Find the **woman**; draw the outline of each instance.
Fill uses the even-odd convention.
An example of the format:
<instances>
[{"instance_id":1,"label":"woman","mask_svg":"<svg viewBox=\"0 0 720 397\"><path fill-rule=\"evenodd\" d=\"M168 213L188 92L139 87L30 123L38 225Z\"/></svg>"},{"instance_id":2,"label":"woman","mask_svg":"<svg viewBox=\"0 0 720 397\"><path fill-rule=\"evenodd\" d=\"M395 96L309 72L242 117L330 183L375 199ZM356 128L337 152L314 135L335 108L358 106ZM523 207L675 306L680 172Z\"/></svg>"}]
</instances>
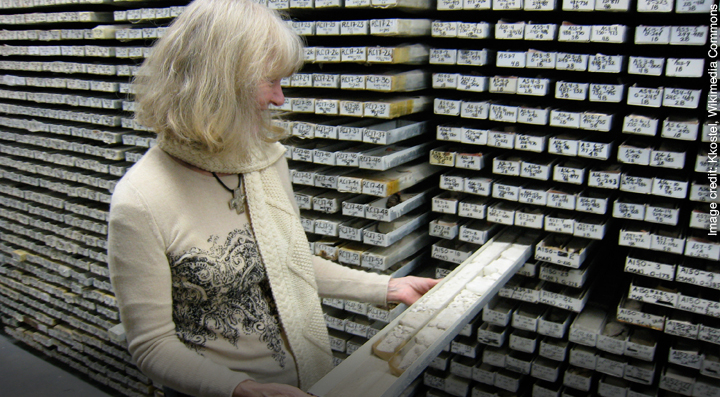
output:
<instances>
[{"instance_id":1,"label":"woman","mask_svg":"<svg viewBox=\"0 0 720 397\"><path fill-rule=\"evenodd\" d=\"M247 0L196 0L170 26L140 70L136 82L137 120L158 133L158 143L125 175L115 190L111 206L109 234L109 265L130 352L141 370L154 380L181 393L199 396L306 396L298 387L306 390L331 369L331 351L318 295L384 304L389 301L411 303L436 284L436 280L413 277L396 279L349 269L310 254L293 197L283 146L276 141L283 136L271 127L267 107L285 102L278 81L303 66L303 43L272 10Z\"/></svg>"}]
</instances>

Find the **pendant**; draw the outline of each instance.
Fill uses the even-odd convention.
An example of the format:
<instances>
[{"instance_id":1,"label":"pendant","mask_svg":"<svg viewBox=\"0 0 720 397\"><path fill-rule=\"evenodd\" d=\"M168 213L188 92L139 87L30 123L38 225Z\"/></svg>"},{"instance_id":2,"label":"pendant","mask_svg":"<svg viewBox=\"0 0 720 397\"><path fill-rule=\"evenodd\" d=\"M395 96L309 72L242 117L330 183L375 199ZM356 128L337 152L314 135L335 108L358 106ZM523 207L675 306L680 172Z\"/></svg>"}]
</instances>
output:
<instances>
[{"instance_id":1,"label":"pendant","mask_svg":"<svg viewBox=\"0 0 720 397\"><path fill-rule=\"evenodd\" d=\"M236 209L237 214L241 214L245 212L245 195L242 191L242 186L237 186L239 187L233 190L233 198L229 201L229 205L230 209Z\"/></svg>"}]
</instances>

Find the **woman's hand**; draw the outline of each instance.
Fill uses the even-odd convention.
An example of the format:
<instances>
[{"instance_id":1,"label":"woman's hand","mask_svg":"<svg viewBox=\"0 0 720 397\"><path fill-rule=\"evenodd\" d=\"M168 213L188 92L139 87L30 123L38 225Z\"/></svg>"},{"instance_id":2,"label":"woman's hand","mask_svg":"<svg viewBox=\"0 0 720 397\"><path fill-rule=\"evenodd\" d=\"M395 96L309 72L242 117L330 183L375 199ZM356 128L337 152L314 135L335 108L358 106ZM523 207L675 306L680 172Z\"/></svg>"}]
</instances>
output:
<instances>
[{"instance_id":1,"label":"woman's hand","mask_svg":"<svg viewBox=\"0 0 720 397\"><path fill-rule=\"evenodd\" d=\"M239 384L235 389L232 396L235 397L308 397L310 395L295 387L287 385L274 383L259 383L252 380L245 380Z\"/></svg>"},{"instance_id":2,"label":"woman's hand","mask_svg":"<svg viewBox=\"0 0 720 397\"><path fill-rule=\"evenodd\" d=\"M405 276L407 277L395 278L390 279L387 297L388 302L399 302L404 303L409 306L413 304L418 299L436 285L440 280L428 278L424 278L412 276Z\"/></svg>"}]
</instances>

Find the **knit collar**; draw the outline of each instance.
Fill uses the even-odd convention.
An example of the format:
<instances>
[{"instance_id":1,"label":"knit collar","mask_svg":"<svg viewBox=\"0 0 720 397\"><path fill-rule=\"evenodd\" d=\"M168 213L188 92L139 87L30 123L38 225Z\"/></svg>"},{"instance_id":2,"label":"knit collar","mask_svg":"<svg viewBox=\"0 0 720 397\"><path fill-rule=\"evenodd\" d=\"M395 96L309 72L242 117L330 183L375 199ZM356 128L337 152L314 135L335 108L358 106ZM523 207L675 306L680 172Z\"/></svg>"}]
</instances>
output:
<instances>
[{"instance_id":1,"label":"knit collar","mask_svg":"<svg viewBox=\"0 0 720 397\"><path fill-rule=\"evenodd\" d=\"M159 136L157 142L157 146L168 154L203 170L211 172L232 174L253 172L264 169L275 163L278 159L284 155L286 149L279 143L262 143L259 150L250 152L248 156L239 156L228 151L224 151L217 153L209 153L208 151L198 148L186 143L182 143L172 139L168 139L163 136Z\"/></svg>"}]
</instances>

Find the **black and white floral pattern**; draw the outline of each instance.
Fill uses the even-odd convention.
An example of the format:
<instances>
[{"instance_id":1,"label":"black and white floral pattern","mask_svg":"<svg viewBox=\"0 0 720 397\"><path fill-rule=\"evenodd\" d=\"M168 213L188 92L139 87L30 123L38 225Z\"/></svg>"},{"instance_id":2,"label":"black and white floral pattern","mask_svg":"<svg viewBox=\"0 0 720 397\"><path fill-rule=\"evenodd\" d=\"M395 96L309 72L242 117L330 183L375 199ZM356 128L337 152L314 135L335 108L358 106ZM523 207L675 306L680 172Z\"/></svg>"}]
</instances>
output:
<instances>
[{"instance_id":1,"label":"black and white floral pattern","mask_svg":"<svg viewBox=\"0 0 720 397\"><path fill-rule=\"evenodd\" d=\"M188 347L201 353L207 342L222 337L237 348L241 333L245 335L256 334L272 353L274 360L284 369L286 357L276 307L273 300L266 272L250 227L248 224L244 229L237 229L231 232L223 242L218 236L212 236L208 241L213 245L207 250L195 248L176 256L169 257L172 273L173 314L177 335Z\"/></svg>"}]
</instances>

